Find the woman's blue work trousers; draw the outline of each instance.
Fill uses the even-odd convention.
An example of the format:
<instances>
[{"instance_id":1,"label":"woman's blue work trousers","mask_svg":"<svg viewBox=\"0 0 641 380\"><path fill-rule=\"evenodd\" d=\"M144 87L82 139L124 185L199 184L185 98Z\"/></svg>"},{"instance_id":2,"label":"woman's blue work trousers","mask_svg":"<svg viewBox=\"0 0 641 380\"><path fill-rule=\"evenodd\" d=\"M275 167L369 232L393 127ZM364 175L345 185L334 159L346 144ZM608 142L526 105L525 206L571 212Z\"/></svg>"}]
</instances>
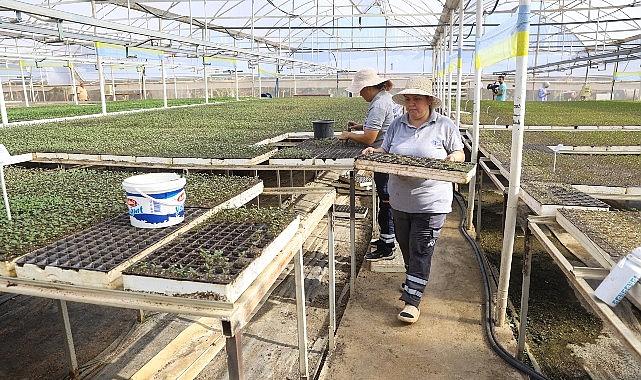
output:
<instances>
[{"instance_id":1,"label":"woman's blue work trousers","mask_svg":"<svg viewBox=\"0 0 641 380\"><path fill-rule=\"evenodd\" d=\"M404 291L400 299L411 305L418 307L425 290L430 274L432 257L434 252L435 245L446 219L446 214L422 213L409 213L393 210L394 220L396 231L396 239L401 250L406 268L406 279L403 287Z\"/></svg>"}]
</instances>

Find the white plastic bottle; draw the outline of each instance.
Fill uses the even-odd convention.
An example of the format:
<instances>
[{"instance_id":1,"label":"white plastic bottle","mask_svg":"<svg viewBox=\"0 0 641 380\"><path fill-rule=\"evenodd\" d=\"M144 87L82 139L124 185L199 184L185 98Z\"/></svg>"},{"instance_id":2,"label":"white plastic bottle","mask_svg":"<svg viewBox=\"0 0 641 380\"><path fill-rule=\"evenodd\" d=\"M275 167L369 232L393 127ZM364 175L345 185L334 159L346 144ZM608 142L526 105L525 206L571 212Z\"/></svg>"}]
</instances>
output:
<instances>
[{"instance_id":1,"label":"white plastic bottle","mask_svg":"<svg viewBox=\"0 0 641 380\"><path fill-rule=\"evenodd\" d=\"M628 292L641 278L641 247L637 247L629 254L623 258L613 267L608 275L595 290L595 296L606 303L611 306L616 306L625 296Z\"/></svg>"}]
</instances>

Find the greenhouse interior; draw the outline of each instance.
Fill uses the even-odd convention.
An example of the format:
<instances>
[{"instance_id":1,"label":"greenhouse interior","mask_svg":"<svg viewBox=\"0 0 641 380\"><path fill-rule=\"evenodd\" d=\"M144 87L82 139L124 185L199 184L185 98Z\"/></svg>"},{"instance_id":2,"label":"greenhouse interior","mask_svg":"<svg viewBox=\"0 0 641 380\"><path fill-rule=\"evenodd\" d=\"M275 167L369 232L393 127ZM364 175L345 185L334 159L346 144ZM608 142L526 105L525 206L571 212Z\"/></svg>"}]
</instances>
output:
<instances>
[{"instance_id":1,"label":"greenhouse interior","mask_svg":"<svg viewBox=\"0 0 641 380\"><path fill-rule=\"evenodd\" d=\"M641 2L630 0L487 1L255 0L1 0L0 7L0 177L3 199L0 215L0 378L5 379L527 379L641 379L641 204Z\"/></svg>"}]
</instances>

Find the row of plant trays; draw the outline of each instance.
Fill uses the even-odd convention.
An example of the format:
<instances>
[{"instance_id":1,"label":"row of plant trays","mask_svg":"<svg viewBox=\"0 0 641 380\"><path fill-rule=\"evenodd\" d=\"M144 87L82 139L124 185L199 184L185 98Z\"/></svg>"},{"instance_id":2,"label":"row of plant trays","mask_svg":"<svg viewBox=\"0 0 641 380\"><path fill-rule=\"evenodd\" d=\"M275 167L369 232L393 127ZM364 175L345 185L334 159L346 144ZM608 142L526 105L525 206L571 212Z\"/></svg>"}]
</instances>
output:
<instances>
[{"instance_id":1,"label":"row of plant trays","mask_svg":"<svg viewBox=\"0 0 641 380\"><path fill-rule=\"evenodd\" d=\"M619 260L641 244L641 211L606 211L558 208L556 214L556 222L564 229L600 264L606 269L612 268ZM636 283L629 291L628 297L637 307L641 307L641 284Z\"/></svg>"},{"instance_id":2,"label":"row of plant trays","mask_svg":"<svg viewBox=\"0 0 641 380\"><path fill-rule=\"evenodd\" d=\"M360 155L365 146L351 142L347 140L341 140L337 138L331 138L329 139L308 139L303 141L292 148L285 148L269 159L269 164L274 165L287 165L302 166L325 165L353 166L354 158Z\"/></svg>"},{"instance_id":3,"label":"row of plant trays","mask_svg":"<svg viewBox=\"0 0 641 380\"><path fill-rule=\"evenodd\" d=\"M271 156L277 152L276 148L263 154L250 158L200 158L180 157L176 158L168 157L134 156L99 154L56 153L33 153L33 159L37 162L74 162L98 164L122 164L129 165L134 164L180 166L188 165L199 166L244 165L252 165L259 164L268 160Z\"/></svg>"},{"instance_id":4,"label":"row of plant trays","mask_svg":"<svg viewBox=\"0 0 641 380\"><path fill-rule=\"evenodd\" d=\"M533 211L538 215L545 216L552 216L556 214L556 209L562 207L568 209L579 209L609 211L609 205L579 190L568 184L558 183L550 183L534 181L526 181L521 184L519 196L528 206Z\"/></svg>"},{"instance_id":5,"label":"row of plant trays","mask_svg":"<svg viewBox=\"0 0 641 380\"><path fill-rule=\"evenodd\" d=\"M463 162L454 162L422 157L385 153L373 153L365 155L360 155L355 159L354 166L356 169L369 170L375 172L387 173L402 176L444 181L452 182L462 184L468 183L475 173L476 165L471 163Z\"/></svg>"},{"instance_id":6,"label":"row of plant trays","mask_svg":"<svg viewBox=\"0 0 641 380\"><path fill-rule=\"evenodd\" d=\"M258 183L212 208L186 208L184 221L176 225L157 229L145 229L131 226L127 213L60 240L22 256L13 261L13 271L16 277L51 282L62 282L77 285L105 288L118 288L122 286L122 271L137 261L203 222L212 215L222 210L240 207L255 198L262 192L263 182Z\"/></svg>"}]
</instances>

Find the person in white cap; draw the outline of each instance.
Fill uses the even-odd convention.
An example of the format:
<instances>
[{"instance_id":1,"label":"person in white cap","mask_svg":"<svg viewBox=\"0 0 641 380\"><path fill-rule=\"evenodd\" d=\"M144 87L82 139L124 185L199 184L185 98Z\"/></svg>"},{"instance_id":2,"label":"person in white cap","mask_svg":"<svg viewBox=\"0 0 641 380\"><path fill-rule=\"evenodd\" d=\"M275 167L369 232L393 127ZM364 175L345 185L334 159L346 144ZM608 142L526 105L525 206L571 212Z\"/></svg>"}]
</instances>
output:
<instances>
[{"instance_id":1,"label":"person in white cap","mask_svg":"<svg viewBox=\"0 0 641 380\"><path fill-rule=\"evenodd\" d=\"M355 73L352 83L348 86L347 91L359 95L366 101L370 103L366 117L362 124L357 123L352 121L348 122L348 131L344 131L337 137L341 139L348 139L372 147L380 147L386 132L394 117L395 104L389 91L394 86L390 80L380 77L374 68L363 68ZM395 236L392 213L389 202L389 196L387 186L389 174L374 172L374 180L379 201L377 220L379 228L379 238L373 245L374 251L366 254L365 259L369 261L389 260L394 258ZM362 130L364 133L355 133L351 130Z\"/></svg>"},{"instance_id":2,"label":"person in white cap","mask_svg":"<svg viewBox=\"0 0 641 380\"><path fill-rule=\"evenodd\" d=\"M543 83L543 87L539 88L538 91L537 95L538 101L547 101L548 99L548 95L550 95L550 93L548 90L549 86L550 88L550 83L546 81L546 82Z\"/></svg>"},{"instance_id":3,"label":"person in white cap","mask_svg":"<svg viewBox=\"0 0 641 380\"><path fill-rule=\"evenodd\" d=\"M398 315L398 319L411 324L418 320L420 313L419 306L430 275L432 257L436 242L447 215L452 210L453 188L450 182L394 175L390 175L389 184L390 203L392 207L397 241L402 252L406 270L406 276L400 300L405 301L405 306ZM416 156L460 162L465 161L464 145L458 128L451 119L434 111L442 102L432 93L432 81L422 76L409 78L405 89L393 96L395 102L404 106L407 112L392 122L380 148L369 147L363 150L363 155L374 152Z\"/></svg>"}]
</instances>

